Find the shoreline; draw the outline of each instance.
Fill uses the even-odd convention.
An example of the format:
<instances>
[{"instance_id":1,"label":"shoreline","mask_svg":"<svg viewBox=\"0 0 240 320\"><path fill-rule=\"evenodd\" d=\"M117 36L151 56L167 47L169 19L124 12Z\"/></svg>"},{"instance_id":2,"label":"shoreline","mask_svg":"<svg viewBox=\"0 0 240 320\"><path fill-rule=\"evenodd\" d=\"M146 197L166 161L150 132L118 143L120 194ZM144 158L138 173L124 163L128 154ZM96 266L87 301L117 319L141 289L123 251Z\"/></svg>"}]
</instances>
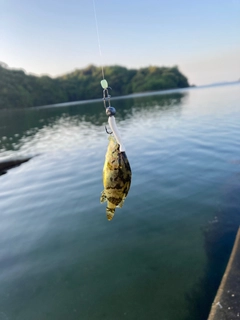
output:
<instances>
[{"instance_id":1,"label":"shoreline","mask_svg":"<svg viewBox=\"0 0 240 320\"><path fill-rule=\"evenodd\" d=\"M112 97L111 96L111 100L118 100L130 98L138 98L156 95L162 95L176 93L181 92L185 92L189 90L205 88L224 86L231 85L236 85L240 84L240 82L238 81L234 81L232 82L220 83L203 85L199 86L191 86L183 88L179 88L156 91L151 91L138 93L134 93L127 95ZM82 100L69 102L65 102L47 105L30 107L36 109L40 109L56 107L62 107L78 105L85 104L89 104L104 101L101 97L96 99Z\"/></svg>"}]
</instances>

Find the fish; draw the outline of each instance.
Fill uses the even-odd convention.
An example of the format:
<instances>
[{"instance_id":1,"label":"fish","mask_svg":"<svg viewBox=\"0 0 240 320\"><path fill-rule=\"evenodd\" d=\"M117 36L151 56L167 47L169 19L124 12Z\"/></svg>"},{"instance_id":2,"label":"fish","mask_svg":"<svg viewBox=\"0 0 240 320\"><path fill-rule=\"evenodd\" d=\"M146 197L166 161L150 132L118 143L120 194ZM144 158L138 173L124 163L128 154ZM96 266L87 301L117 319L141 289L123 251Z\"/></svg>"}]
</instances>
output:
<instances>
[{"instance_id":1,"label":"fish","mask_svg":"<svg viewBox=\"0 0 240 320\"><path fill-rule=\"evenodd\" d=\"M103 183L104 189L101 194L100 201L102 203L107 202L106 214L108 221L111 221L115 213L116 207L122 207L130 189L132 173L129 161L125 152L120 152L120 146L113 135L110 135L109 142L105 158L105 161L103 169Z\"/></svg>"}]
</instances>

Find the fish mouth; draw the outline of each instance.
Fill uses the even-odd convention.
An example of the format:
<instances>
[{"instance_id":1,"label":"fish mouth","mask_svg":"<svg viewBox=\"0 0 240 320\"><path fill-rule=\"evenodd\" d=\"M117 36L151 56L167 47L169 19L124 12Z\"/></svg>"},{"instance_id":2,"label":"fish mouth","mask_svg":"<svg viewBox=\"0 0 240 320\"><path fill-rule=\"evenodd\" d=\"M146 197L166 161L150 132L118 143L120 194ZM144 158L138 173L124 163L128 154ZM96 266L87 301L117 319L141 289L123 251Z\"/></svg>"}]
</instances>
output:
<instances>
[{"instance_id":1,"label":"fish mouth","mask_svg":"<svg viewBox=\"0 0 240 320\"><path fill-rule=\"evenodd\" d=\"M108 221L111 221L112 220L115 213L115 208L111 208L107 207L106 209L106 213Z\"/></svg>"}]
</instances>

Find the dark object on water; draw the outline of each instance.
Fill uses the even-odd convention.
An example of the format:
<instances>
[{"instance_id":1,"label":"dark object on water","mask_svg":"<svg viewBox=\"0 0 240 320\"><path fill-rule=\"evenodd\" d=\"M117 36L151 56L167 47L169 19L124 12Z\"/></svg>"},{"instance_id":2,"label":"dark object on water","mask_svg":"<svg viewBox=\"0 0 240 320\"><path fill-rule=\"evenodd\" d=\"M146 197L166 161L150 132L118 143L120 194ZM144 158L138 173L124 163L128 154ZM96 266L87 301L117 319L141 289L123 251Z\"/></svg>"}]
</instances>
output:
<instances>
[{"instance_id":1,"label":"dark object on water","mask_svg":"<svg viewBox=\"0 0 240 320\"><path fill-rule=\"evenodd\" d=\"M240 297L240 228L239 228L234 245L227 267L222 279L221 283L216 296L212 305L211 311L208 320L230 320L239 319L240 315L240 309L239 305Z\"/></svg>"},{"instance_id":2,"label":"dark object on water","mask_svg":"<svg viewBox=\"0 0 240 320\"><path fill-rule=\"evenodd\" d=\"M30 157L28 158L19 159L4 161L5 162L0 162L0 176L7 173L8 170L15 167L20 166L21 164L26 162L30 160L32 158Z\"/></svg>"}]
</instances>

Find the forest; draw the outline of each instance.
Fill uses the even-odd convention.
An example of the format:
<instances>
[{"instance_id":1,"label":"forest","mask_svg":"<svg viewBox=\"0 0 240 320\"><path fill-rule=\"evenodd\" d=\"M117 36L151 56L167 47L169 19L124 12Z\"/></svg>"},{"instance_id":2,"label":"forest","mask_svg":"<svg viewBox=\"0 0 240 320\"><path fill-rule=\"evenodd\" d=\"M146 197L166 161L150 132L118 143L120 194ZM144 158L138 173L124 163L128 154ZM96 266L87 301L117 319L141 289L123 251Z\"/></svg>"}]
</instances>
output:
<instances>
[{"instance_id":1,"label":"forest","mask_svg":"<svg viewBox=\"0 0 240 320\"><path fill-rule=\"evenodd\" d=\"M102 79L102 68L92 65L82 69L78 69L70 73L53 78L47 75L39 76L27 74L22 70L10 69L4 64L0 64L0 109L15 108L25 108L65 102L93 99L102 97L102 89L100 83ZM113 97L135 93L189 87L188 79L180 72L177 66L169 67L161 67L153 66L137 69L129 69L116 65L114 66L108 66L104 67L104 74L111 88L111 94Z\"/></svg>"}]
</instances>

